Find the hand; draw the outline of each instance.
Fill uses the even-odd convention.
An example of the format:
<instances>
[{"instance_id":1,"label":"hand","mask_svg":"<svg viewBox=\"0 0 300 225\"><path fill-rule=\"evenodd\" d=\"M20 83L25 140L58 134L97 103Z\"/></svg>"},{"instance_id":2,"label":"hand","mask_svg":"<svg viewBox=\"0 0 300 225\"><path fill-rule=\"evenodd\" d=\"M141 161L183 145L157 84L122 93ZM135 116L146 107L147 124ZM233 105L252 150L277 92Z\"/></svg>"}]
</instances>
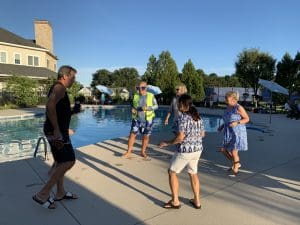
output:
<instances>
[{"instance_id":1,"label":"hand","mask_svg":"<svg viewBox=\"0 0 300 225\"><path fill-rule=\"evenodd\" d=\"M71 137L75 132L73 131L75 130L70 129L69 128L68 133Z\"/></svg>"},{"instance_id":2,"label":"hand","mask_svg":"<svg viewBox=\"0 0 300 225\"><path fill-rule=\"evenodd\" d=\"M144 112L147 111L147 106L143 106L142 109Z\"/></svg>"},{"instance_id":3,"label":"hand","mask_svg":"<svg viewBox=\"0 0 300 225\"><path fill-rule=\"evenodd\" d=\"M137 112L138 111L134 108L131 109L132 114L136 114Z\"/></svg>"},{"instance_id":4,"label":"hand","mask_svg":"<svg viewBox=\"0 0 300 225\"><path fill-rule=\"evenodd\" d=\"M63 148L64 144L63 140L62 140L56 139L58 140L53 140L51 141L52 145L54 145L58 150L59 148L59 150Z\"/></svg>"},{"instance_id":5,"label":"hand","mask_svg":"<svg viewBox=\"0 0 300 225\"><path fill-rule=\"evenodd\" d=\"M55 129L52 136L49 136L47 137L49 141L53 145L58 149L62 149L64 145L63 138L59 129Z\"/></svg>"},{"instance_id":6,"label":"hand","mask_svg":"<svg viewBox=\"0 0 300 225\"><path fill-rule=\"evenodd\" d=\"M63 139L60 129L54 129L52 139L55 140L63 140Z\"/></svg>"},{"instance_id":7,"label":"hand","mask_svg":"<svg viewBox=\"0 0 300 225\"><path fill-rule=\"evenodd\" d=\"M164 125L168 125L168 119L165 119L164 124Z\"/></svg>"},{"instance_id":8,"label":"hand","mask_svg":"<svg viewBox=\"0 0 300 225\"><path fill-rule=\"evenodd\" d=\"M238 122L236 121L232 122L231 122L229 126L233 128L237 126L238 124Z\"/></svg>"},{"instance_id":9,"label":"hand","mask_svg":"<svg viewBox=\"0 0 300 225\"><path fill-rule=\"evenodd\" d=\"M165 147L169 145L165 142L162 142L159 144L159 148Z\"/></svg>"}]
</instances>

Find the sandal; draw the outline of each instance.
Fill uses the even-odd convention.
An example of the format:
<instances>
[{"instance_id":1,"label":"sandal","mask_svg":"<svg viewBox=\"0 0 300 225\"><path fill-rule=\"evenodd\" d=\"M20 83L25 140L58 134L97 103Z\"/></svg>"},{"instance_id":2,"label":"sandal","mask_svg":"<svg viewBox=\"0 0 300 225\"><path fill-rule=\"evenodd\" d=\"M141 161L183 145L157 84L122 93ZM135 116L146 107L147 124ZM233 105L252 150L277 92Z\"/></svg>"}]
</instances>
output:
<instances>
[{"instance_id":1,"label":"sandal","mask_svg":"<svg viewBox=\"0 0 300 225\"><path fill-rule=\"evenodd\" d=\"M36 202L40 204L43 208L54 209L56 209L56 206L55 206L53 198L52 198L49 196L47 200L44 202L37 197L37 195L34 195L33 197L32 195L32 199Z\"/></svg>"},{"instance_id":2,"label":"sandal","mask_svg":"<svg viewBox=\"0 0 300 225\"><path fill-rule=\"evenodd\" d=\"M163 208L168 209L180 209L181 208L181 204L177 205L174 205L171 199L170 201L164 204Z\"/></svg>"},{"instance_id":3,"label":"sandal","mask_svg":"<svg viewBox=\"0 0 300 225\"><path fill-rule=\"evenodd\" d=\"M226 170L229 172L233 170L233 166L229 168ZM242 165L238 162L239 163L238 168L238 169L241 168Z\"/></svg>"},{"instance_id":4,"label":"sandal","mask_svg":"<svg viewBox=\"0 0 300 225\"><path fill-rule=\"evenodd\" d=\"M67 200L78 199L78 197L74 194L70 192L66 192L64 196L63 197L58 199L56 198L55 197L54 201L60 201L66 199Z\"/></svg>"},{"instance_id":5,"label":"sandal","mask_svg":"<svg viewBox=\"0 0 300 225\"><path fill-rule=\"evenodd\" d=\"M190 199L189 201L190 205L191 203L192 205L195 209L201 209L201 203L199 206L195 204L194 199Z\"/></svg>"},{"instance_id":6,"label":"sandal","mask_svg":"<svg viewBox=\"0 0 300 225\"><path fill-rule=\"evenodd\" d=\"M233 173L228 176L235 177L236 177L239 172L239 170L238 170L241 166L240 161L237 161L232 164L238 164L239 162L240 166L236 166L238 167L236 172L234 169L233 167L231 171L233 171L231 172Z\"/></svg>"}]
</instances>

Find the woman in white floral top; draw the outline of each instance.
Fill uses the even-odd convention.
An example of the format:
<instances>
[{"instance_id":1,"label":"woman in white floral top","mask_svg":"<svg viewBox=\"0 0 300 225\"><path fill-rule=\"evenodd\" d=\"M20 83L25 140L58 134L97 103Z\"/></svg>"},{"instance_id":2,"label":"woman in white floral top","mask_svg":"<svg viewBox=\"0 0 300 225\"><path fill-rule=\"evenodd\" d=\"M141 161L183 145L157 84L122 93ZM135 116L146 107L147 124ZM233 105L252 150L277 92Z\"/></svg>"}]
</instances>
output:
<instances>
[{"instance_id":1,"label":"woman in white floral top","mask_svg":"<svg viewBox=\"0 0 300 225\"><path fill-rule=\"evenodd\" d=\"M194 208L201 209L200 196L200 184L198 176L198 164L203 148L202 143L202 139L205 135L204 127L203 122L196 108L192 104L192 99L188 94L184 94L179 97L178 102L178 108L182 113L178 119L178 123L179 131L177 135L173 140L161 142L159 146L164 147L173 144L177 144L177 150L173 156L169 170L169 181L170 187L172 194L172 199L164 204L164 208L170 209L172 208L179 209L181 205L179 201L178 195L179 185L177 174L179 173L186 167L190 177L192 189L194 194L194 196L190 201Z\"/></svg>"}]
</instances>

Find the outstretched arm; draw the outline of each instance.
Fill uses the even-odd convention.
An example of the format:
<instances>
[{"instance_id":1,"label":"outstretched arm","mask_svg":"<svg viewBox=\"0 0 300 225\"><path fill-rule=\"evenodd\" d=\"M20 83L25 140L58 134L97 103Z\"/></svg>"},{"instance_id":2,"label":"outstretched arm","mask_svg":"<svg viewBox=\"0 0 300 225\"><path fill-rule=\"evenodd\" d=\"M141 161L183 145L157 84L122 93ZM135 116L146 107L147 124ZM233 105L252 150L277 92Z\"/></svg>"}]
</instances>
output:
<instances>
[{"instance_id":1,"label":"outstretched arm","mask_svg":"<svg viewBox=\"0 0 300 225\"><path fill-rule=\"evenodd\" d=\"M180 143L184 140L185 136L184 132L179 132L175 138L171 140L167 141L164 141L159 144L159 146L160 148L165 147L169 145L178 144Z\"/></svg>"}]
</instances>

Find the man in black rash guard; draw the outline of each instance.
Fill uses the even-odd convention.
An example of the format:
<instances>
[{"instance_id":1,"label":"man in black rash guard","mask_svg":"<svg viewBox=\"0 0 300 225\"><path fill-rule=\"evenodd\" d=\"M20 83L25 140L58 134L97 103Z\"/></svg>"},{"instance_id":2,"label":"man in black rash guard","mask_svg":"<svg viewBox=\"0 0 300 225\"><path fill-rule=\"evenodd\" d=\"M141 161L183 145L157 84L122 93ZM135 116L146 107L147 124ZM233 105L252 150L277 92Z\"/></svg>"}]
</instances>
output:
<instances>
[{"instance_id":1,"label":"man in black rash guard","mask_svg":"<svg viewBox=\"0 0 300 225\"><path fill-rule=\"evenodd\" d=\"M75 80L75 76L77 72L72 66L63 66L59 69L56 83L50 88L48 95L48 100L46 104L46 120L44 124L44 132L50 144L52 154L55 161L55 165L48 181L40 191L31 198L45 208L54 209L56 208L54 201L59 201L65 199L77 199L78 197L70 192L65 191L63 183L65 173L75 165L75 156L69 135L70 132L69 127L72 112L68 95L66 89L71 87ZM50 197L51 189L57 184L57 191L54 199Z\"/></svg>"}]
</instances>

